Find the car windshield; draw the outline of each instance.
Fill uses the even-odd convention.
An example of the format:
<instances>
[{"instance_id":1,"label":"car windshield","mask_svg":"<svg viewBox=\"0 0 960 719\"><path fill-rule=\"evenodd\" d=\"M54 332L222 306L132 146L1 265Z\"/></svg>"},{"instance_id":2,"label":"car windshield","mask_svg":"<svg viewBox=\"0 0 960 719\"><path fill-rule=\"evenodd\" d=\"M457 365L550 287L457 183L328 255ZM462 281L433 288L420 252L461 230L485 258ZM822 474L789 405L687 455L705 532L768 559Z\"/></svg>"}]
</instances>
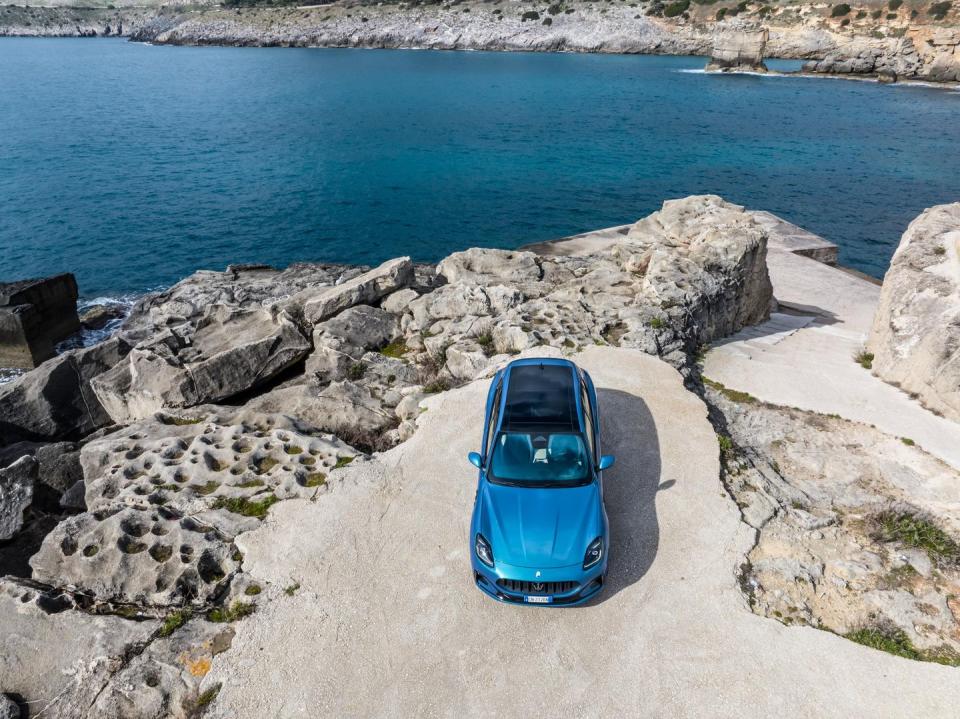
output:
<instances>
[{"instance_id":1,"label":"car windshield","mask_svg":"<svg viewBox=\"0 0 960 719\"><path fill-rule=\"evenodd\" d=\"M494 443L490 463L490 480L503 484L540 486L561 485L565 486L582 484L590 480L589 454L580 433L540 431L507 431L500 433Z\"/></svg>"}]
</instances>

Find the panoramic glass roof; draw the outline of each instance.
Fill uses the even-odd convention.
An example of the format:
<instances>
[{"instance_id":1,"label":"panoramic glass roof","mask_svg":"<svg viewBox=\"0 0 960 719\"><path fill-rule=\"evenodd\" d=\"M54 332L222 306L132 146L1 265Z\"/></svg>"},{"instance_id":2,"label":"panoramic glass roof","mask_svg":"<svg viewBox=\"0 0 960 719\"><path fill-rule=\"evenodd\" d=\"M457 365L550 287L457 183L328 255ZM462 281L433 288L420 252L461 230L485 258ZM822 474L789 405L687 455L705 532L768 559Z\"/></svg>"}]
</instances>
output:
<instances>
[{"instance_id":1,"label":"panoramic glass roof","mask_svg":"<svg viewBox=\"0 0 960 719\"><path fill-rule=\"evenodd\" d=\"M580 431L576 413L574 386L574 374L569 366L544 364L540 365L522 365L513 367L510 372L506 396L502 429L506 431L526 431L533 427L548 429L555 431Z\"/></svg>"}]
</instances>

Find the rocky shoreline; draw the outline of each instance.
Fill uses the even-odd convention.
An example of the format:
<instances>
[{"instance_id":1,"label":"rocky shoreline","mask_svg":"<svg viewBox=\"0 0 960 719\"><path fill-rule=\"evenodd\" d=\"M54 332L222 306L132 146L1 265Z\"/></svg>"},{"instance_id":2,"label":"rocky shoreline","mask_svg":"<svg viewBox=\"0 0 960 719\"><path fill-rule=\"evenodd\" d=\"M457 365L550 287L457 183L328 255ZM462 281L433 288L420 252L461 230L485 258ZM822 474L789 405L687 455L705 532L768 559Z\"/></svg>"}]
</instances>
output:
<instances>
[{"instance_id":1,"label":"rocky shoreline","mask_svg":"<svg viewBox=\"0 0 960 719\"><path fill-rule=\"evenodd\" d=\"M656 54L713 56L712 70L763 69L762 58L806 59L805 72L876 77L884 81L903 79L953 83L960 79L960 32L954 8L942 14L922 15L899 4L894 12L884 3L838 13L822 6L774 7L755 2L692 4L687 0L669 5L653 0L624 5L583 2L550 4L466 2L431 5L334 3L320 6L276 7L123 8L112 10L85 10L56 8L0 9L0 35L122 35L138 41L161 44L290 47L342 47Z\"/></svg>"},{"instance_id":2,"label":"rocky shoreline","mask_svg":"<svg viewBox=\"0 0 960 719\"><path fill-rule=\"evenodd\" d=\"M625 226L523 251L476 249L452 254L433 267L398 258L374 267L296 264L284 270L257 265L198 272L168 290L143 298L109 340L67 351L0 388L0 620L11 640L0 658L0 691L60 716L195 717L216 699L218 655L249 650L235 636L245 624L295 594L298 580L265 579L262 569L251 572L244 556L279 504L333 512L350 482L382 499L390 484L377 479L411 442L424 451L423 416L459 387L477 394L493 370L514 357L546 353L641 366L670 379L680 404L707 404L721 475L704 490L734 503L744 536L751 536L723 576L736 577L745 603L754 612L789 625L811 625L902 656L960 666L960 468L901 437L835 416L783 407L703 377L702 361L711 343L723 345L745 333L776 344L785 312L808 313L813 297L799 309L779 308L769 269L773 254L826 268L806 255L830 259L829 246L766 213L754 213L712 195L665 202L661 211ZM927 267L954 267L958 204L929 210L910 227L897 256L923 256ZM901 295L916 262L897 262L887 276L889 291L876 326L898 328L902 311L933 317L955 309L955 291L940 291L941 305L912 306ZM951 383L917 360L908 373L914 386L938 393ZM898 341L879 330L871 343L885 359ZM812 314L790 326L847 320ZM58 636L55 652L37 650L48 637ZM270 577L291 575L275 565ZM365 506L347 508L362 518Z\"/></svg>"}]
</instances>

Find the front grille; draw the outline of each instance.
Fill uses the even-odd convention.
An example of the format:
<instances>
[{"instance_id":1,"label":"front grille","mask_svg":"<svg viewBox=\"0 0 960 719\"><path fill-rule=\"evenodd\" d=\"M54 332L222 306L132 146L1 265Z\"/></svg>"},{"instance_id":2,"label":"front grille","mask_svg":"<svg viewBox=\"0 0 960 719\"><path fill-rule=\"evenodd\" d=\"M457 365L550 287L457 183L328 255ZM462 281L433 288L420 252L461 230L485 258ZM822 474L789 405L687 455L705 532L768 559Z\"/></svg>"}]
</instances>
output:
<instances>
[{"instance_id":1,"label":"front grille","mask_svg":"<svg viewBox=\"0 0 960 719\"><path fill-rule=\"evenodd\" d=\"M500 578L497 583L501 588L511 592L527 595L552 595L568 593L572 591L578 587L578 582L574 581L540 582L534 582L519 580L515 580Z\"/></svg>"}]
</instances>

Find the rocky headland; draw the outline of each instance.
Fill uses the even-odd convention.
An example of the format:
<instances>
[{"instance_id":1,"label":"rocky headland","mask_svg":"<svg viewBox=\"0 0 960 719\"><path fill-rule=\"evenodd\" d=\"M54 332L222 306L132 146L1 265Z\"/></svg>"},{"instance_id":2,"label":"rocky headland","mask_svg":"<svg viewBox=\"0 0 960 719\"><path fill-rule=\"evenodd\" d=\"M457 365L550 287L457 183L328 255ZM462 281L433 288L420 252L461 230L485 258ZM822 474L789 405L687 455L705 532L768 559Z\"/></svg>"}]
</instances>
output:
<instances>
[{"instance_id":1,"label":"rocky headland","mask_svg":"<svg viewBox=\"0 0 960 719\"><path fill-rule=\"evenodd\" d=\"M67 350L0 388L0 689L31 716L193 716L209 709L222 717L295 706L280 699L292 679L280 672L267 692L257 665L301 661L297 652L321 651L312 661L333 678L340 672L364 672L362 652L384 652L405 666L404 647L445 667L450 661L423 653L455 649L456 642L422 644L423 632L456 630L469 637L478 613L456 610L474 599L467 576L446 575L445 562L459 567L461 505L469 499L468 468L447 459L475 441L475 417L490 372L516 356L571 355L598 377L610 441L622 472L609 480L621 542L610 599L590 610L613 633L637 621L633 603L657 607L656 583L647 584L639 560L666 585L687 580L692 606L725 607L710 627L737 632L744 647L771 630L797 651L842 656L850 643L833 636L933 664L960 665L960 426L886 384L886 352L914 368L903 375L924 384L916 393L930 407L949 407L957 378L930 379L929 356L951 348L922 345L912 360L895 330L942 325L959 280L954 248L943 245L960 231L955 204L928 210L907 231L883 290L811 257L827 257L826 244L766 213L745 210L711 195L672 201L634 224L521 250L467 249L432 266L397 257L376 267L299 264L281 270L254 264L198 273L139 302L108 341ZM843 391L825 393L835 412L789 406L762 383L764 368L790 343L838 342L843 369L856 374ZM858 394L894 393L894 415L924 419L910 438L860 420ZM808 364L830 381L831 353L791 351L792 370L776 384L817 399L802 383ZM390 672L369 677L382 699L423 714L423 692L380 684ZM344 675L335 695L322 694L317 705L332 711L369 713ZM845 331L861 343L876 309L875 375L842 343ZM938 682L940 667L884 667L910 673L912 687ZM421 619L394 627L407 604L438 592L433 609L407 607ZM424 594L400 592L400 585L428 575L444 583ZM281 649L276 632L286 632L318 611L318 631L298 630ZM879 654L858 646L851 671ZM948 695L922 700L932 713ZM655 505L665 513L658 541Z\"/></svg>"},{"instance_id":2,"label":"rocky headland","mask_svg":"<svg viewBox=\"0 0 960 719\"><path fill-rule=\"evenodd\" d=\"M712 56L711 69L764 71L763 58L806 59L805 72L868 76L887 81L907 79L941 82L957 82L960 68L960 29L957 3L866 2L858 5L805 3L784 5L726 0L704 2L648 0L632 3L595 2L537 3L519 2L457 2L442 3L376 3L338 2L329 4L266 6L255 3L92 9L61 7L0 8L0 35L123 35L144 42L191 45L403 48L630 53Z\"/></svg>"}]
</instances>

